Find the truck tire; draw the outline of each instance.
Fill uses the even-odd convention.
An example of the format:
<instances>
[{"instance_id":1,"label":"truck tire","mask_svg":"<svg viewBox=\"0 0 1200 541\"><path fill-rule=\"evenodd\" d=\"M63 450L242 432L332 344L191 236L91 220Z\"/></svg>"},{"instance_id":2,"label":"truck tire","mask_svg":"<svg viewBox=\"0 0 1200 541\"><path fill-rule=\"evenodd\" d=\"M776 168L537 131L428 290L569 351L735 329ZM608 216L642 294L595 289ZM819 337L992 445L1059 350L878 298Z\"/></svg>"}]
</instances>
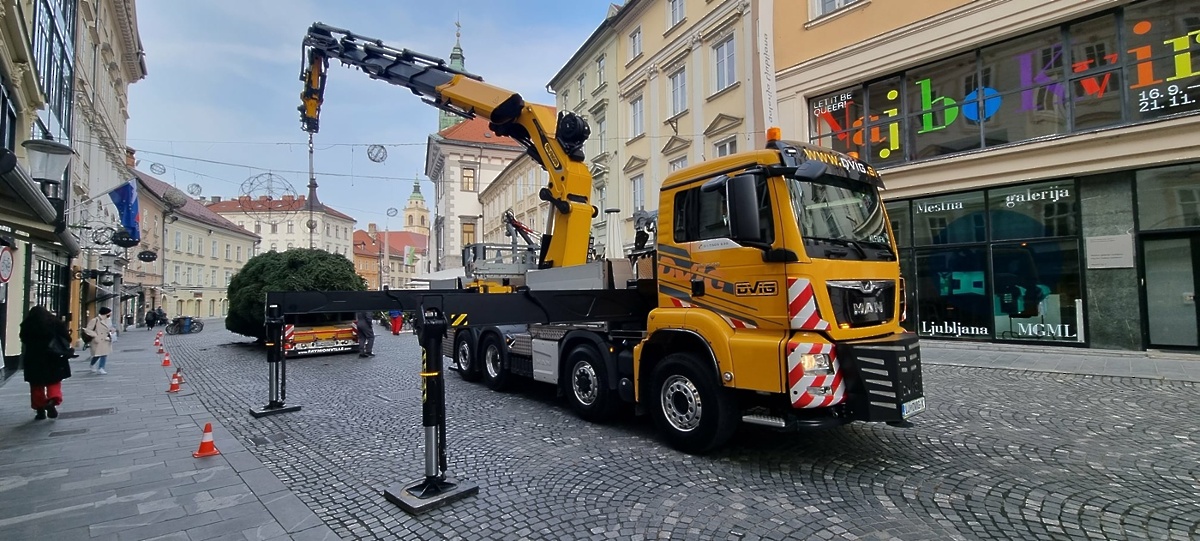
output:
<instances>
[{"instance_id":1,"label":"truck tire","mask_svg":"<svg viewBox=\"0 0 1200 541\"><path fill-rule=\"evenodd\" d=\"M495 391L504 391L509 387L510 376L503 365L504 351L500 336L488 332L480 342L478 358L485 385Z\"/></svg>"},{"instance_id":2,"label":"truck tire","mask_svg":"<svg viewBox=\"0 0 1200 541\"><path fill-rule=\"evenodd\" d=\"M461 378L466 381L471 382L479 381L481 375L481 371L476 360L475 350L472 346L471 333L466 331L456 333L454 349L454 362Z\"/></svg>"},{"instance_id":3,"label":"truck tire","mask_svg":"<svg viewBox=\"0 0 1200 541\"><path fill-rule=\"evenodd\" d=\"M591 422L604 423L612 420L618 409L620 401L608 384L607 368L600 354L592 344L580 344L571 350L566 359L565 390L572 407L581 418Z\"/></svg>"},{"instance_id":4,"label":"truck tire","mask_svg":"<svg viewBox=\"0 0 1200 541\"><path fill-rule=\"evenodd\" d=\"M653 371L649 399L657 427L671 447L690 454L703 454L726 443L732 436L739 422L736 400L730 391L721 386L713 370L706 367L696 355L689 353L674 353L666 357Z\"/></svg>"}]
</instances>

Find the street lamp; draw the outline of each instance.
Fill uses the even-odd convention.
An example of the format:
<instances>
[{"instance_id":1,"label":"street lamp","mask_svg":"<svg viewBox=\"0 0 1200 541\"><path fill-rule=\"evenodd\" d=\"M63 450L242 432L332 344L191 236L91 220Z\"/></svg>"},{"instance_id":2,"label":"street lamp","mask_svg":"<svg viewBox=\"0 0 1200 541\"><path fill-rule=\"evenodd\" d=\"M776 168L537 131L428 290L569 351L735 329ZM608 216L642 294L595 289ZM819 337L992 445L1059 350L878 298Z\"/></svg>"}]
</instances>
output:
<instances>
[{"instance_id":1,"label":"street lamp","mask_svg":"<svg viewBox=\"0 0 1200 541\"><path fill-rule=\"evenodd\" d=\"M67 145L48 139L32 139L24 141L22 145L26 150L30 176L41 185L42 192L54 207L56 212L55 225L55 232L60 234L65 228L65 222L64 218L65 204L62 187L62 180L74 154L72 149Z\"/></svg>"}]
</instances>

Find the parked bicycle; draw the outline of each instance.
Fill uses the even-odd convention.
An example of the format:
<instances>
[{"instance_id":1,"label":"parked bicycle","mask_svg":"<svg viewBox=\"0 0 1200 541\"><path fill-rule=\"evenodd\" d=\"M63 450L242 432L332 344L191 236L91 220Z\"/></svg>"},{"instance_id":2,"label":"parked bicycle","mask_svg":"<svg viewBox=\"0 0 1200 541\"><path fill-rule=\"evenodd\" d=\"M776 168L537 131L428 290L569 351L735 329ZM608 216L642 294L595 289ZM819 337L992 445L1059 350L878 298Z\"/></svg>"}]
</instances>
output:
<instances>
[{"instance_id":1,"label":"parked bicycle","mask_svg":"<svg viewBox=\"0 0 1200 541\"><path fill-rule=\"evenodd\" d=\"M198 333L202 331L204 327L203 322L197 319L189 317L175 317L172 321L166 325L165 330L167 334L172 335L184 333L185 329L190 333Z\"/></svg>"}]
</instances>

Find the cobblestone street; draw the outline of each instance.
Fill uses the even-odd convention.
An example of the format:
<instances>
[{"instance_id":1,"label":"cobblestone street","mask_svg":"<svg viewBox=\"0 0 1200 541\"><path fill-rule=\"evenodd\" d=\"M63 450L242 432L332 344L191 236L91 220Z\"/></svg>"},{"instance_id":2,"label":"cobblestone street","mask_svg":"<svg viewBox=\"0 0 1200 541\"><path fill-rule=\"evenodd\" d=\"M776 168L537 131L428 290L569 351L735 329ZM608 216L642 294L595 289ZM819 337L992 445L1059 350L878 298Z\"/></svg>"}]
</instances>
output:
<instances>
[{"instance_id":1,"label":"cobblestone street","mask_svg":"<svg viewBox=\"0 0 1200 541\"><path fill-rule=\"evenodd\" d=\"M516 393L496 393L447 375L449 475L479 484L479 494L413 518L380 495L387 486L423 476L423 433L420 425L419 350L415 336L380 333L374 359L343 355L299 359L287 363L287 403L303 406L302 411L255 419L246 410L266 403L266 365L264 352L215 323L202 334L166 337L166 345L204 405L229 432L217 438L237 438L343 538L464 539L1064 539L1194 539L1200 537L1200 411L1196 383L926 364L924 381L929 408L910 429L858 424L831 430L786 434L744 427L730 446L706 458L683 455L658 442L648 418L628 418L608 427L578 420L548 387L531 384Z\"/></svg>"}]
</instances>

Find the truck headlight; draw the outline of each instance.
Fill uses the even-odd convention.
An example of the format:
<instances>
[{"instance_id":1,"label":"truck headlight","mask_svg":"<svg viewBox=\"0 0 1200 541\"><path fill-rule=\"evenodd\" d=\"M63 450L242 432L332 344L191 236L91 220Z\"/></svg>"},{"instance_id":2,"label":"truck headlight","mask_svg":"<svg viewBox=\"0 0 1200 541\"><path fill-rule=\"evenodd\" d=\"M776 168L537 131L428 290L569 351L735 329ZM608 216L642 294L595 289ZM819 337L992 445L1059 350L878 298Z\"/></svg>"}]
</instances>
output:
<instances>
[{"instance_id":1,"label":"truck headlight","mask_svg":"<svg viewBox=\"0 0 1200 541\"><path fill-rule=\"evenodd\" d=\"M832 370L830 360L828 354L803 354L800 359L800 362L803 367L806 374L821 375L828 375L832 374Z\"/></svg>"}]
</instances>

